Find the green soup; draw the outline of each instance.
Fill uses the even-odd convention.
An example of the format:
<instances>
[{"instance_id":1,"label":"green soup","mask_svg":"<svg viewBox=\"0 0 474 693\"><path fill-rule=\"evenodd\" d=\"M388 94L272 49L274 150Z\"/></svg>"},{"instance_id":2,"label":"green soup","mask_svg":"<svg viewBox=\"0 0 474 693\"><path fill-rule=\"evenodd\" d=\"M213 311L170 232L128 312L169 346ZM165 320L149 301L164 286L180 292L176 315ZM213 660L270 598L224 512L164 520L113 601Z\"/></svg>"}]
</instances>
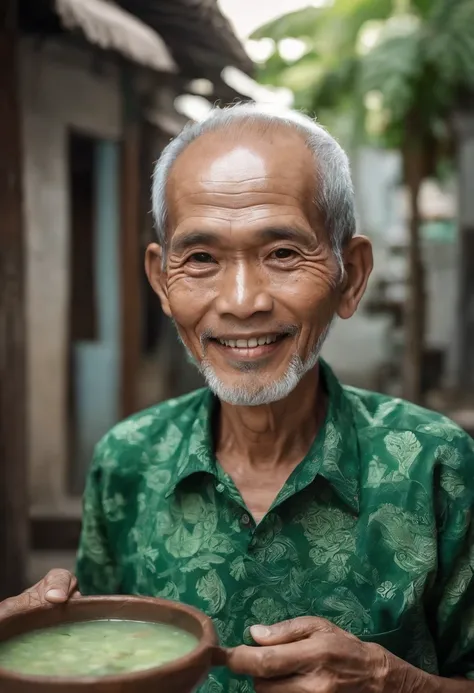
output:
<instances>
[{"instance_id":1,"label":"green soup","mask_svg":"<svg viewBox=\"0 0 474 693\"><path fill-rule=\"evenodd\" d=\"M116 620L99 620L61 625L30 632L0 643L0 667L25 675L71 677L104 676L143 670L166 664L191 652L198 643L197 638L185 631L166 624Z\"/></svg>"}]
</instances>

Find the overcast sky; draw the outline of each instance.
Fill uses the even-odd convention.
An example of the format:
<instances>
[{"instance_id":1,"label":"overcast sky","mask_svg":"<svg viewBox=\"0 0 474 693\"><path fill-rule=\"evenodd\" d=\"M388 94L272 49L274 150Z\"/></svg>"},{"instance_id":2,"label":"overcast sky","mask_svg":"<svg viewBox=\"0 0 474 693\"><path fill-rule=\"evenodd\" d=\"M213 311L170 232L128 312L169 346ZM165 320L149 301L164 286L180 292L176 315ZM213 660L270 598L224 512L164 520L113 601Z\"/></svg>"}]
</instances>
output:
<instances>
[{"instance_id":1,"label":"overcast sky","mask_svg":"<svg viewBox=\"0 0 474 693\"><path fill-rule=\"evenodd\" d=\"M229 18L233 24L237 34L241 38L246 38L258 27L279 16L312 5L318 5L322 4L322 0L218 0L221 9Z\"/></svg>"}]
</instances>

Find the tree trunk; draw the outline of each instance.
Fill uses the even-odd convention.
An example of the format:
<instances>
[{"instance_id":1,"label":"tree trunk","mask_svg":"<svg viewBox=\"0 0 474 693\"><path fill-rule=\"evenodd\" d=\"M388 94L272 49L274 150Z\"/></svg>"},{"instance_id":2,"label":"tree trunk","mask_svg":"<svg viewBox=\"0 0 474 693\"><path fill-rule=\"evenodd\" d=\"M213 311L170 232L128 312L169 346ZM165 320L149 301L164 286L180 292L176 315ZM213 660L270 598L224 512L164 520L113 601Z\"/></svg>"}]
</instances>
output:
<instances>
[{"instance_id":1,"label":"tree trunk","mask_svg":"<svg viewBox=\"0 0 474 693\"><path fill-rule=\"evenodd\" d=\"M455 115L454 122L457 148L459 209L459 299L456 318L457 364L456 363L457 385L460 392L468 395L474 392L474 197L472 191L472 183L474 179L474 96L472 110L459 111Z\"/></svg>"},{"instance_id":2,"label":"tree trunk","mask_svg":"<svg viewBox=\"0 0 474 693\"><path fill-rule=\"evenodd\" d=\"M424 270L420 237L420 225L419 194L423 177L424 156L421 146L410 139L410 143L406 145L403 151L404 175L409 195L410 211L407 289L405 309L405 346L403 364L403 397L413 402L421 404L423 400L422 381L422 367L425 337L426 309Z\"/></svg>"}]
</instances>

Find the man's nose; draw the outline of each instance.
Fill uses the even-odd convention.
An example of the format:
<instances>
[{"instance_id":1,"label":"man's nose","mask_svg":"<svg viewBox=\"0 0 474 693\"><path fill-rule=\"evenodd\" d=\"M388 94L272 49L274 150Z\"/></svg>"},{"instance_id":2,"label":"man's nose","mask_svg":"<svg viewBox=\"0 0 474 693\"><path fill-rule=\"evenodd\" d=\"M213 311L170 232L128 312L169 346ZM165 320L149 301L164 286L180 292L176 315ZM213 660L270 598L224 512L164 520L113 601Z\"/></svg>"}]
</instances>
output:
<instances>
[{"instance_id":1,"label":"man's nose","mask_svg":"<svg viewBox=\"0 0 474 693\"><path fill-rule=\"evenodd\" d=\"M258 312L268 312L272 310L273 301L267 287L267 283L258 268L253 268L243 263L229 264L224 271L216 304L216 309L220 315L231 315L241 320L246 319Z\"/></svg>"}]
</instances>

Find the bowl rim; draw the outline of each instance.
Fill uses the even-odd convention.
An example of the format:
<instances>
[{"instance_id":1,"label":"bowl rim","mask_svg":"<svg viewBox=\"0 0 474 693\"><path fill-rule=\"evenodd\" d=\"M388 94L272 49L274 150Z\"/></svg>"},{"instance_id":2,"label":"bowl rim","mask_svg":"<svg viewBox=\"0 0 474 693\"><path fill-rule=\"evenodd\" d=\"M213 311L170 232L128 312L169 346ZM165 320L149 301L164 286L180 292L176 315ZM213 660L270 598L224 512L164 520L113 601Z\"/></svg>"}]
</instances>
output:
<instances>
[{"instance_id":1,"label":"bowl rim","mask_svg":"<svg viewBox=\"0 0 474 693\"><path fill-rule=\"evenodd\" d=\"M209 650L209 668L213 648L217 642L215 630L211 619L205 614L196 608L186 604L167 599L134 595L103 595L99 596L80 596L72 598L62 604L44 604L17 612L0 619L0 624L18 620L33 613L40 613L60 609L74 609L76 605L85 604L122 604L126 602L171 608L193 617L200 625L202 629L202 635L196 647L186 654L166 664L126 673L100 676L56 676L28 675L0 667L0 681L3 679L25 684L63 686L72 685L85 687L94 684L122 684L145 681L159 673L164 677L174 675L199 662L200 658ZM86 619L76 622L84 622L96 620L108 620L104 619ZM160 621L145 620L141 622L159 623ZM41 630L41 627L30 630ZM45 629L51 626L44 626ZM134 620L130 618L124 620Z\"/></svg>"}]
</instances>

